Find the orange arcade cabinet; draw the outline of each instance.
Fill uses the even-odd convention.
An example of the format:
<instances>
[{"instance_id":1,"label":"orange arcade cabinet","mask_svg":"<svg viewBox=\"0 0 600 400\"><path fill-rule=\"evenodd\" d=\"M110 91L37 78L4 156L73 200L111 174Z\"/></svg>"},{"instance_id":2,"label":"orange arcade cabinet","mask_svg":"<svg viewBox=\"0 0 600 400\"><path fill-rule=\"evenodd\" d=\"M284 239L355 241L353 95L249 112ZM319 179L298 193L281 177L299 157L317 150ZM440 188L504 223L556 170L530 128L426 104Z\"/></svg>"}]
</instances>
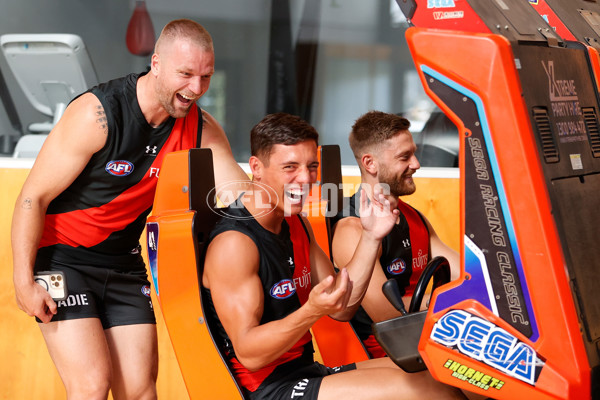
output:
<instances>
[{"instance_id":1,"label":"orange arcade cabinet","mask_svg":"<svg viewBox=\"0 0 600 400\"><path fill-rule=\"evenodd\" d=\"M497 399L600 399L600 298L595 289L600 275L600 196L600 170L599 95L594 72L597 61L589 50L593 35L586 44L574 39L580 34L563 37L525 0L396 0L412 26L405 36L426 92L459 128L460 139L461 231L462 278L439 288L432 298L417 349L436 380ZM382 346L394 350L394 339L402 336L401 322L392 320L374 328L385 331ZM560 2L574 14L598 16L596 0ZM564 18L563 22L570 32L578 32L576 19ZM598 25L588 23L587 31L596 31ZM396 336L389 333L398 325ZM560 19L562 11L554 9Z\"/></svg>"}]
</instances>

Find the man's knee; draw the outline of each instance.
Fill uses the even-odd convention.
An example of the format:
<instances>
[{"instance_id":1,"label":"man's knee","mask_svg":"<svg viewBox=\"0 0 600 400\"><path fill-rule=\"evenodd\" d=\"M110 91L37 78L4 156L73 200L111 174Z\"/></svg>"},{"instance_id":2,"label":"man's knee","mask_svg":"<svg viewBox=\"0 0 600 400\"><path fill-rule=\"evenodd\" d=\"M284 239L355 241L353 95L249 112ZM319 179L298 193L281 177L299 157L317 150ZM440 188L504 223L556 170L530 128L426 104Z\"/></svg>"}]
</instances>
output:
<instances>
[{"instance_id":1,"label":"man's knee","mask_svg":"<svg viewBox=\"0 0 600 400\"><path fill-rule=\"evenodd\" d=\"M112 395L115 400L153 400L157 399L157 394L155 382L151 382L146 384L142 386L140 385L134 386L128 385L123 388L119 390L115 387L112 388Z\"/></svg>"},{"instance_id":2,"label":"man's knee","mask_svg":"<svg viewBox=\"0 0 600 400\"><path fill-rule=\"evenodd\" d=\"M81 376L76 379L63 379L68 399L70 400L87 399L91 400L98 399L107 399L111 382L110 373L103 373L97 370L97 373L91 373L82 378Z\"/></svg>"},{"instance_id":3,"label":"man's knee","mask_svg":"<svg viewBox=\"0 0 600 400\"><path fill-rule=\"evenodd\" d=\"M156 384L158 372L158 366L155 365L145 371L146 372L139 371L135 374L127 374L124 376L115 376L111 388L114 400L126 399L130 399L137 400L156 399L157 395L156 388Z\"/></svg>"}]
</instances>

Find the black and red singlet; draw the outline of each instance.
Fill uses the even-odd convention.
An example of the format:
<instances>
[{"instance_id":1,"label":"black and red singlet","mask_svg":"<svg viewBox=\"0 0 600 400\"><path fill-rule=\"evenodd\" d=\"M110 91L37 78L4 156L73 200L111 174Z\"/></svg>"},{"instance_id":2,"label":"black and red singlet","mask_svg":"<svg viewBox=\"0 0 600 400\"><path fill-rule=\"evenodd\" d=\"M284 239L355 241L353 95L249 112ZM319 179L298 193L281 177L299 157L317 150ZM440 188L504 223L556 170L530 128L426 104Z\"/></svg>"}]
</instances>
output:
<instances>
[{"instance_id":1,"label":"black and red singlet","mask_svg":"<svg viewBox=\"0 0 600 400\"><path fill-rule=\"evenodd\" d=\"M202 125L201 111L195 104L185 118L170 118L161 125L155 128L149 125L141 111L136 94L136 85L140 74L131 74L125 77L101 84L89 90L102 103L108 124L108 134L105 146L91 157L87 165L73 183L50 203L46 214L44 229L37 257L69 263L104 266L111 268L126 268L133 264L139 266L141 259L139 252L139 239L152 206L160 167L164 157L169 152L193 148L200 144Z\"/></svg>"},{"instance_id":2,"label":"black and red singlet","mask_svg":"<svg viewBox=\"0 0 600 400\"><path fill-rule=\"evenodd\" d=\"M286 217L282 224L281 232L276 234L264 229L238 200L225 210L226 216L219 221L211 234L211 239L226 231L238 231L250 237L258 248L260 257L258 273L263 287L264 307L260 325L281 319L298 309L307 299L311 289L310 272L310 240L303 222L299 216ZM300 364L309 365L313 363L313 354L312 337L309 331L288 351L266 367L254 372L248 370L237 360L234 349L225 331L219 321L208 289L203 289L207 295L207 312L215 322L217 335L217 344L228 360L231 369L239 385L252 393L264 382L277 381L285 371L286 365L291 363L296 369ZM235 277L236 265L223 265L222 268L227 268Z\"/></svg>"}]
</instances>

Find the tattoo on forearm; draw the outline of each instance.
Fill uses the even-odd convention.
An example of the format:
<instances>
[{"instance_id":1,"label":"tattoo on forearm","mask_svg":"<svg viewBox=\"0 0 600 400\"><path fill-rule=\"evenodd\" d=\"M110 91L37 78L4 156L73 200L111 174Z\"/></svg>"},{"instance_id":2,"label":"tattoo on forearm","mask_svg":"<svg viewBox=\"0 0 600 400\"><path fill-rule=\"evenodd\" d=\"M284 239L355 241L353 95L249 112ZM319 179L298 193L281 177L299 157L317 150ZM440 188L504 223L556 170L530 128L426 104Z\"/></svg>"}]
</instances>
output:
<instances>
[{"instance_id":1,"label":"tattoo on forearm","mask_svg":"<svg viewBox=\"0 0 600 400\"><path fill-rule=\"evenodd\" d=\"M22 204L22 208L25 209L32 209L32 200L29 198L25 198Z\"/></svg>"},{"instance_id":2,"label":"tattoo on forearm","mask_svg":"<svg viewBox=\"0 0 600 400\"><path fill-rule=\"evenodd\" d=\"M108 127L106 115L104 110L102 106L97 106L97 109L96 114L97 118L96 122L98 123L105 134L108 134Z\"/></svg>"}]
</instances>

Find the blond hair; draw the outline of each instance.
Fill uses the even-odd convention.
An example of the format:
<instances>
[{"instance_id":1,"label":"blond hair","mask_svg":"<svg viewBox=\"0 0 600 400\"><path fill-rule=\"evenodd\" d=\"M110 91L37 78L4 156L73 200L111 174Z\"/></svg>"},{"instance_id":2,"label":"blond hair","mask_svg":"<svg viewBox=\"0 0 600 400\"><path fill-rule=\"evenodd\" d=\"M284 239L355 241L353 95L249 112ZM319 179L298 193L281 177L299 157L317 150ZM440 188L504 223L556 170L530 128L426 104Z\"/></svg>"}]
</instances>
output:
<instances>
[{"instance_id":1,"label":"blond hair","mask_svg":"<svg viewBox=\"0 0 600 400\"><path fill-rule=\"evenodd\" d=\"M186 39L191 41L202 48L207 51L214 51L212 38L208 31L200 24L190 19L178 19L170 22L163 28L155 46L155 53L159 53L161 49L177 40Z\"/></svg>"}]
</instances>

